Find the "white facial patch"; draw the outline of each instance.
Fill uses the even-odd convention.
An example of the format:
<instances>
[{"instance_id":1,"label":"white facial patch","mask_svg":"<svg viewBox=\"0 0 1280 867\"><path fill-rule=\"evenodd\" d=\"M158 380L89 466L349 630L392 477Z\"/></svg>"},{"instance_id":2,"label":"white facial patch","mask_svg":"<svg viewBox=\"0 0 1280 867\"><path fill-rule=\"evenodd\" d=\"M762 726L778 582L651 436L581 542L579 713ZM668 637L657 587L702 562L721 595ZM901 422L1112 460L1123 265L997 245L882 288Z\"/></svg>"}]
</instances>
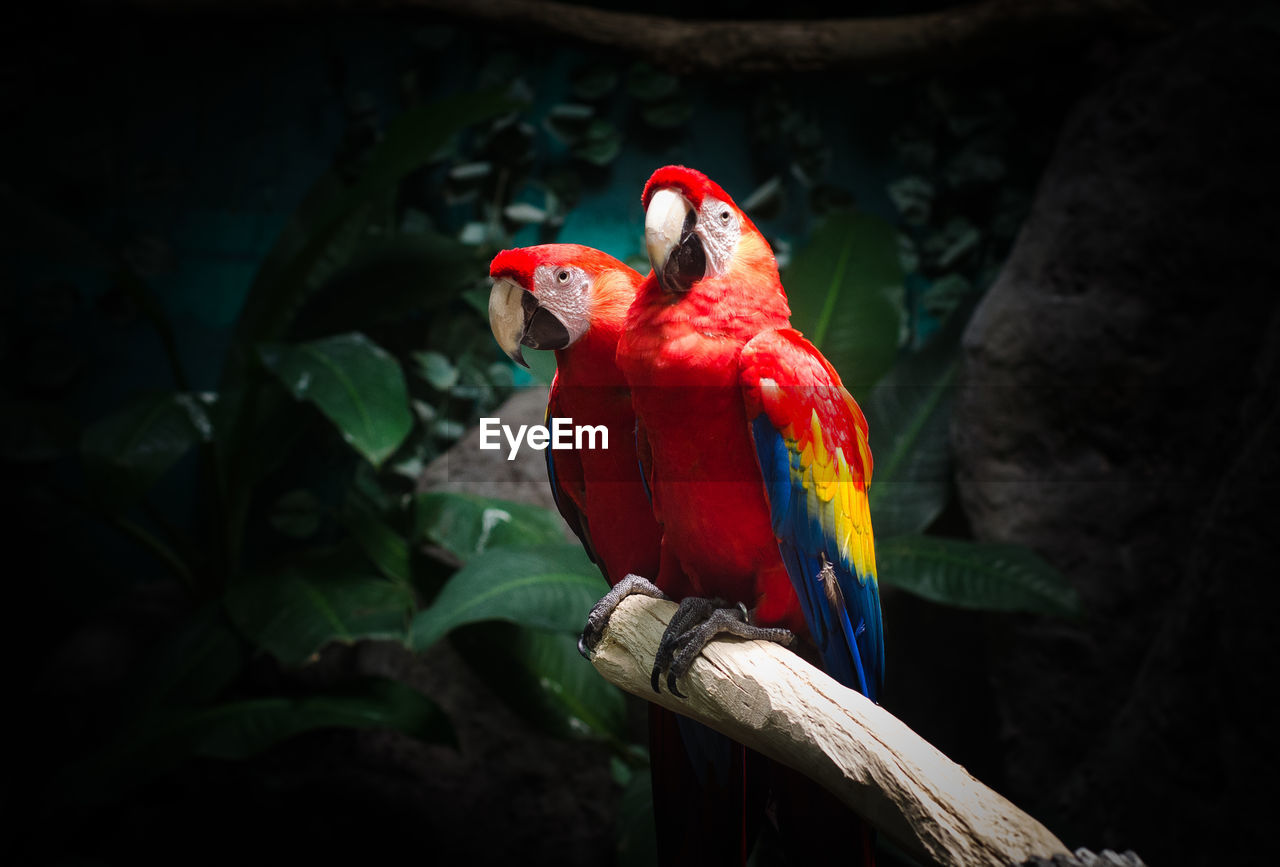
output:
<instances>
[{"instance_id":1,"label":"white facial patch","mask_svg":"<svg viewBox=\"0 0 1280 867\"><path fill-rule=\"evenodd\" d=\"M729 205L709 196L705 196L699 211L697 232L702 238L709 276L718 276L724 273L733 255L741 235L741 223L737 211Z\"/></svg>"},{"instance_id":2,"label":"white facial patch","mask_svg":"<svg viewBox=\"0 0 1280 867\"><path fill-rule=\"evenodd\" d=\"M565 327L569 335L569 345L573 344L588 330L590 321L590 279L585 272L575 266L545 264L537 266L534 272L535 297L540 305L555 315Z\"/></svg>"}]
</instances>

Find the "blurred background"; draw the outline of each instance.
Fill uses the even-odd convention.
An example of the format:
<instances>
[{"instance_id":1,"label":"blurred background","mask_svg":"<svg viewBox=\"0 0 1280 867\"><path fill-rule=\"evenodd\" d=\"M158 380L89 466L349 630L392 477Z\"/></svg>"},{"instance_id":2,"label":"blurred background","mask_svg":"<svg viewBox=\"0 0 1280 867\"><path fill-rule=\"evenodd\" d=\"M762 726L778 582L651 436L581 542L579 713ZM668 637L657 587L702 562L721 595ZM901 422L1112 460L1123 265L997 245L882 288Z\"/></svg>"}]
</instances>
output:
<instances>
[{"instance_id":1,"label":"blurred background","mask_svg":"<svg viewBox=\"0 0 1280 867\"><path fill-rule=\"evenodd\" d=\"M704 170L748 211L775 248L798 326L830 357L868 415L877 469L871 497L886 621L886 708L1075 847L1133 849L1153 864L1266 863L1274 702L1280 357L1276 92L1280 15L1270 2L874 2L845 30L823 22L850 14L836 3L612 2L591 8L504 0L468 4L419 0L356 11L343 4L53 3L4 34L0 450L9 497L9 763L1 785L13 863L96 864L300 861L653 864L643 705L607 685L575 652L576 633L605 584L551 506L541 454L480 452L473 427L480 416L538 423L555 359L530 351L531 372L512 366L489 335L487 262L499 249L556 240L594 245L644 270L640 190L654 168L676 162ZM717 21L757 21L729 39ZM914 863L883 840L885 864Z\"/></svg>"}]
</instances>

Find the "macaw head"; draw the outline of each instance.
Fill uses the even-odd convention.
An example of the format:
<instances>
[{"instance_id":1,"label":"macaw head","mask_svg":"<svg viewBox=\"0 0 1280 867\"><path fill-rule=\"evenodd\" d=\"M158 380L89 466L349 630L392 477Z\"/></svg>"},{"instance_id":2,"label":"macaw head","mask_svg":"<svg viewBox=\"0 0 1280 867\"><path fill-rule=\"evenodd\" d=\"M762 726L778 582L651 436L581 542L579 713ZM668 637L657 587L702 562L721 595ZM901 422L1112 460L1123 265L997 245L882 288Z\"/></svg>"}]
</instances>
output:
<instances>
[{"instance_id":1,"label":"macaw head","mask_svg":"<svg viewBox=\"0 0 1280 867\"><path fill-rule=\"evenodd\" d=\"M521 348L561 350L570 347L596 326L605 325L620 329L640 276L635 271L613 257L592 248L571 244L549 244L503 251L492 260L489 273L493 281L489 302L489 316L492 332L501 349L513 360L527 367Z\"/></svg>"},{"instance_id":2,"label":"macaw head","mask_svg":"<svg viewBox=\"0 0 1280 867\"><path fill-rule=\"evenodd\" d=\"M681 166L667 166L657 170L647 182L642 200L645 211L645 244L655 276L665 293L685 294L701 281L725 275L734 267L755 269L768 268L776 275L776 262L766 241L750 219L721 187L699 171Z\"/></svg>"}]
</instances>

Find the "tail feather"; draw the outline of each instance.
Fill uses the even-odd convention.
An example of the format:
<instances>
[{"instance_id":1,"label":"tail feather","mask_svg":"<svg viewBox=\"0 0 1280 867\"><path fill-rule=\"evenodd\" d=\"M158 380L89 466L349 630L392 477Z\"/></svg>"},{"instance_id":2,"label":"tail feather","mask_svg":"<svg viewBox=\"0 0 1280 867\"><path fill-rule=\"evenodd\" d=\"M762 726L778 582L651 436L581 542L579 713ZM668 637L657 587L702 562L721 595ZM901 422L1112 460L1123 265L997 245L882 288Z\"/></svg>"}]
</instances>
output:
<instances>
[{"instance_id":1,"label":"tail feather","mask_svg":"<svg viewBox=\"0 0 1280 867\"><path fill-rule=\"evenodd\" d=\"M844 864L875 867L875 830L829 792L807 777L781 764L770 762L768 766L770 797L768 810L770 834L776 834L776 846L784 855L774 863L797 865L831 862L833 858Z\"/></svg>"},{"instance_id":2,"label":"tail feather","mask_svg":"<svg viewBox=\"0 0 1280 867\"><path fill-rule=\"evenodd\" d=\"M650 754L659 865L681 867L743 867L749 862L764 867L808 865L837 858L839 863L874 867L874 831L835 797L804 775L768 759L708 727L654 704L650 705Z\"/></svg>"},{"instance_id":3,"label":"tail feather","mask_svg":"<svg viewBox=\"0 0 1280 867\"><path fill-rule=\"evenodd\" d=\"M763 817L766 789L763 757L718 732L657 705L650 705L650 755L659 864L710 867L743 867L752 849Z\"/></svg>"}]
</instances>

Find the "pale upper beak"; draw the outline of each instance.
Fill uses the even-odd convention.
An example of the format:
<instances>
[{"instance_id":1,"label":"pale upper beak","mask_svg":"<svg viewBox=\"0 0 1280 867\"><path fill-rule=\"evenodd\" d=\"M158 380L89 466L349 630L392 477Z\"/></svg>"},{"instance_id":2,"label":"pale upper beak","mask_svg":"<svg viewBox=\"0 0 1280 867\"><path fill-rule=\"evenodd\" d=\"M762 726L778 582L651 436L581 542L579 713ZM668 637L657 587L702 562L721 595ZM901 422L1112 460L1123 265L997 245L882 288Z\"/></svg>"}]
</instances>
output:
<instances>
[{"instance_id":1,"label":"pale upper beak","mask_svg":"<svg viewBox=\"0 0 1280 867\"><path fill-rule=\"evenodd\" d=\"M510 358L525 367L529 366L523 356L521 347L526 346L535 349L555 350L567 348L585 331L586 325L581 316L563 318L519 284L507 278L498 278L491 289L489 308L491 329L499 345ZM566 321L576 323L577 327L572 332Z\"/></svg>"},{"instance_id":2,"label":"pale upper beak","mask_svg":"<svg viewBox=\"0 0 1280 867\"><path fill-rule=\"evenodd\" d=\"M527 368L529 366L522 354L521 343L524 336L526 318L523 304L524 288L507 278L499 278L493 283L489 301L489 318L491 329L496 341L505 354L514 361Z\"/></svg>"},{"instance_id":3,"label":"pale upper beak","mask_svg":"<svg viewBox=\"0 0 1280 867\"><path fill-rule=\"evenodd\" d=\"M695 231L698 216L697 212L684 196L672 189L662 187L652 194L645 218L645 243L651 266L661 285L667 292L684 293L706 274L706 258L702 240Z\"/></svg>"}]
</instances>

